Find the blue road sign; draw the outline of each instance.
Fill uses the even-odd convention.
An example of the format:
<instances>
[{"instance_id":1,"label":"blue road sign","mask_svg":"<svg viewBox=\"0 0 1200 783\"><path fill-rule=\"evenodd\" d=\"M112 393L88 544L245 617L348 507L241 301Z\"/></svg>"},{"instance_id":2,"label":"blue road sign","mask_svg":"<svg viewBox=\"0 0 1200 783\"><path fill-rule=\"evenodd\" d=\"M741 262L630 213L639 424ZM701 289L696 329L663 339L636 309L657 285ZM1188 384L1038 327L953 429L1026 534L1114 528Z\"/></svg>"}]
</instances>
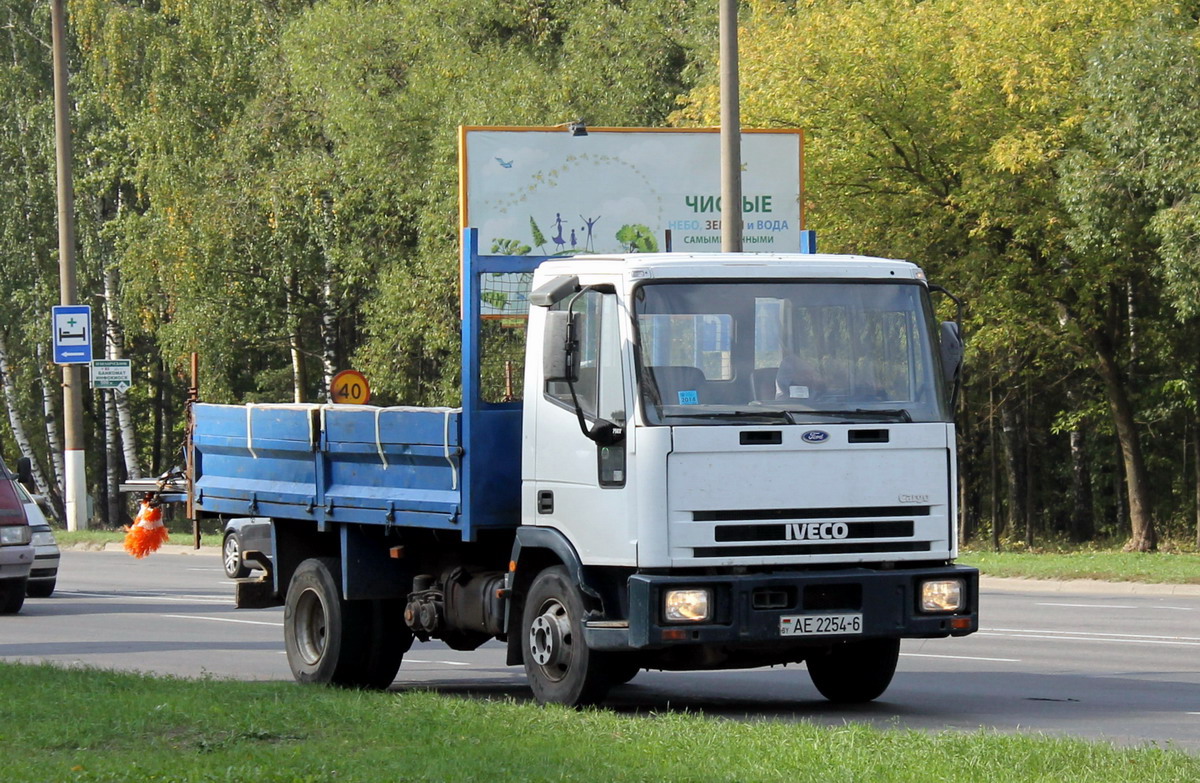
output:
<instances>
[{"instance_id":1,"label":"blue road sign","mask_svg":"<svg viewBox=\"0 0 1200 783\"><path fill-rule=\"evenodd\" d=\"M54 351L54 363L59 364L89 364L92 359L91 307L86 305L68 305L52 307L52 336Z\"/></svg>"}]
</instances>

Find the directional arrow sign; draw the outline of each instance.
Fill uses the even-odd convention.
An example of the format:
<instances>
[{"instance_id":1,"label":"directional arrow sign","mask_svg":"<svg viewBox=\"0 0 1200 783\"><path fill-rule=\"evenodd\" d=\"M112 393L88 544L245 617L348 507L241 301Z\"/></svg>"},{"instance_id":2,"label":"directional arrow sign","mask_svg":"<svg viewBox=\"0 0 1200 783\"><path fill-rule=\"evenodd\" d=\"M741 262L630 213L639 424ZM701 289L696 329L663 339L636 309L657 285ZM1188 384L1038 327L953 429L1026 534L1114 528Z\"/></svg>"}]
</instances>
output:
<instances>
[{"instance_id":1,"label":"directional arrow sign","mask_svg":"<svg viewBox=\"0 0 1200 783\"><path fill-rule=\"evenodd\" d=\"M52 337L54 352L54 363L59 364L86 364L92 361L91 307L86 305L69 305L52 307Z\"/></svg>"},{"instance_id":2,"label":"directional arrow sign","mask_svg":"<svg viewBox=\"0 0 1200 783\"><path fill-rule=\"evenodd\" d=\"M116 360L96 360L91 363L91 371L92 387L96 389L110 388L125 392L132 386L131 360L124 359Z\"/></svg>"}]
</instances>

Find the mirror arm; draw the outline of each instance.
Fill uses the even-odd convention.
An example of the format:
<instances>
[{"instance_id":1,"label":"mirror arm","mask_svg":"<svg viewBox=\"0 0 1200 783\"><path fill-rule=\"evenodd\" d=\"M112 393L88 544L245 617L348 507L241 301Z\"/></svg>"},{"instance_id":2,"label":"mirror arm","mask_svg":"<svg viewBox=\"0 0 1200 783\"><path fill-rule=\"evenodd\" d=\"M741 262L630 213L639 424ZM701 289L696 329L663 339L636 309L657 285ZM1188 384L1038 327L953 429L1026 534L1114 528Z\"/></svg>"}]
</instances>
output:
<instances>
[{"instance_id":1,"label":"mirror arm","mask_svg":"<svg viewBox=\"0 0 1200 783\"><path fill-rule=\"evenodd\" d=\"M624 439L623 428L600 418L594 427L589 430L570 372L566 380L581 433L586 437L601 446L612 445ZM568 323L568 334L565 348L567 355L567 368L574 368L574 354L578 350L579 342L574 332L575 328L573 318ZM575 293L567 307L568 314L572 314L575 303L588 289L583 289Z\"/></svg>"}]
</instances>

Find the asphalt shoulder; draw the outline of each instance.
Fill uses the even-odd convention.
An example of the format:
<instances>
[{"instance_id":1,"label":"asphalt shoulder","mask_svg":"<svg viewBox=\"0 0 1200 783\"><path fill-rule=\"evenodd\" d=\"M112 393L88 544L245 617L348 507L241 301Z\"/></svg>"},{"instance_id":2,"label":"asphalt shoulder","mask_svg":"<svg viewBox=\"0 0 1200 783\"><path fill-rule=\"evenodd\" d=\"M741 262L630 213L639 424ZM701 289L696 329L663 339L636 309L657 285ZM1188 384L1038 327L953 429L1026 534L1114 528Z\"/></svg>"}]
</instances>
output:
<instances>
[{"instance_id":1,"label":"asphalt shoulder","mask_svg":"<svg viewBox=\"0 0 1200 783\"><path fill-rule=\"evenodd\" d=\"M1164 584L1137 582L1092 580L1087 579L1069 580L1053 580L980 576L980 590L1011 592L1112 595L1148 595L1200 597L1200 584Z\"/></svg>"}]
</instances>

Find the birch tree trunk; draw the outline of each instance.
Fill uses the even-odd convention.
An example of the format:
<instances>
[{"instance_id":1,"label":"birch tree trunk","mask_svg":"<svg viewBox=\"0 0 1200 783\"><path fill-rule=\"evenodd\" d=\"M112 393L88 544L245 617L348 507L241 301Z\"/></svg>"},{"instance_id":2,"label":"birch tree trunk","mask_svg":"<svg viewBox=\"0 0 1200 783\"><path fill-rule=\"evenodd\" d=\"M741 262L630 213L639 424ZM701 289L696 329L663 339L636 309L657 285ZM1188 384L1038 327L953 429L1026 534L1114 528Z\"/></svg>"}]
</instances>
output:
<instances>
[{"instance_id":1,"label":"birch tree trunk","mask_svg":"<svg viewBox=\"0 0 1200 783\"><path fill-rule=\"evenodd\" d=\"M105 409L104 422L105 435L106 519L108 526L114 527L123 522L121 513L119 484L121 479L119 469L119 445L118 440L116 407L112 394L103 394L98 395Z\"/></svg>"},{"instance_id":2,"label":"birch tree trunk","mask_svg":"<svg viewBox=\"0 0 1200 783\"><path fill-rule=\"evenodd\" d=\"M120 439L127 476L131 479L142 478L137 456L137 436L129 406L127 392L115 388L111 394L115 409L120 433ZM116 267L113 263L107 267L104 277L104 298L106 349L106 356L110 359L123 359L123 337L118 323L115 307L117 292ZM115 437L115 433L110 433L110 438Z\"/></svg>"},{"instance_id":3,"label":"birch tree trunk","mask_svg":"<svg viewBox=\"0 0 1200 783\"><path fill-rule=\"evenodd\" d=\"M11 429L21 455L30 460L35 486L38 493L45 495L49 493L49 487L39 464L35 457L32 447L19 414L17 389L11 370L6 336L0 330L0 380L2 380L4 395L8 411Z\"/></svg>"},{"instance_id":4,"label":"birch tree trunk","mask_svg":"<svg viewBox=\"0 0 1200 783\"><path fill-rule=\"evenodd\" d=\"M321 326L323 385L321 396L322 400L328 401L333 378L337 371L337 319L333 299L333 281L334 269L330 258L326 253L325 264L325 279L322 289L322 309Z\"/></svg>"},{"instance_id":5,"label":"birch tree trunk","mask_svg":"<svg viewBox=\"0 0 1200 783\"><path fill-rule=\"evenodd\" d=\"M300 331L300 317L296 311L298 295L296 290L297 282L296 277L292 272L285 277L288 339L292 362L293 374L294 402L299 403L305 402L307 381Z\"/></svg>"}]
</instances>

